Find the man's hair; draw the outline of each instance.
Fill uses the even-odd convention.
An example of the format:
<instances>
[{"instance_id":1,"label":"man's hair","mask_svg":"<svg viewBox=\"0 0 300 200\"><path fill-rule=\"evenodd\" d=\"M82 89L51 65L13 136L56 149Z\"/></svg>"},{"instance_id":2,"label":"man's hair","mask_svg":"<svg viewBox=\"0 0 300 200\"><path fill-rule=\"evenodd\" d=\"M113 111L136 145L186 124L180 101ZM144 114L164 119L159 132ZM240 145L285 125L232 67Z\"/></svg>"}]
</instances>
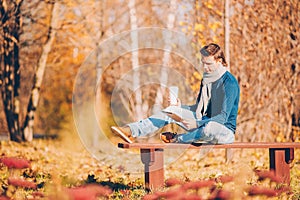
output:
<instances>
[{"instance_id":1,"label":"man's hair","mask_svg":"<svg viewBox=\"0 0 300 200\"><path fill-rule=\"evenodd\" d=\"M200 53L204 56L206 57L209 56L214 56L215 60L219 60L220 59L223 66L227 66L227 63L223 52L219 45L218 45L214 43L211 43L207 45L200 49Z\"/></svg>"}]
</instances>

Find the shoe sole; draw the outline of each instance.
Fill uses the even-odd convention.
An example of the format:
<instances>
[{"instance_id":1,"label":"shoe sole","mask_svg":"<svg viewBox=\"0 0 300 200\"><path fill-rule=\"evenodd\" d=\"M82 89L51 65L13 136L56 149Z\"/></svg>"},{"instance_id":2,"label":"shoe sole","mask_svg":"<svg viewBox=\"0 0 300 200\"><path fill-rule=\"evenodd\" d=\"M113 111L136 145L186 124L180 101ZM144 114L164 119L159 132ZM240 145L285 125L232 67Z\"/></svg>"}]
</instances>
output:
<instances>
[{"instance_id":1,"label":"shoe sole","mask_svg":"<svg viewBox=\"0 0 300 200\"><path fill-rule=\"evenodd\" d=\"M133 143L133 141L120 130L116 127L111 127L111 129L114 133L118 135L124 140L129 143Z\"/></svg>"},{"instance_id":2,"label":"shoe sole","mask_svg":"<svg viewBox=\"0 0 300 200\"><path fill-rule=\"evenodd\" d=\"M165 143L170 143L170 140L165 140L161 137L163 137L162 133L160 133L160 140L164 142Z\"/></svg>"}]
</instances>

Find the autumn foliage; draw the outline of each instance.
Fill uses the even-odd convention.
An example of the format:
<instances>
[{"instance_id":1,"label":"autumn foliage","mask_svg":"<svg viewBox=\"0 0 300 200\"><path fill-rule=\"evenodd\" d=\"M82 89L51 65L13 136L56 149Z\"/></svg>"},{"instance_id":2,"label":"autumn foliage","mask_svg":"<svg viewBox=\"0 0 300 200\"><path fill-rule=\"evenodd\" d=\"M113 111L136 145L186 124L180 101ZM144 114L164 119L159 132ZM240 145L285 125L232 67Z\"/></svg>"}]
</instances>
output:
<instances>
[{"instance_id":1,"label":"autumn foliage","mask_svg":"<svg viewBox=\"0 0 300 200\"><path fill-rule=\"evenodd\" d=\"M27 160L23 158L9 157L2 157L1 159L0 157L0 161L1 163L9 168L18 169L29 168L30 166L30 162Z\"/></svg>"},{"instance_id":2,"label":"autumn foliage","mask_svg":"<svg viewBox=\"0 0 300 200\"><path fill-rule=\"evenodd\" d=\"M31 189L36 189L37 187L38 186L34 183L30 181L25 180L18 178L8 178L8 184L11 185L16 186L14 187L19 187Z\"/></svg>"},{"instance_id":3,"label":"autumn foliage","mask_svg":"<svg viewBox=\"0 0 300 200\"><path fill-rule=\"evenodd\" d=\"M267 1L259 2L251 1L235 0L230 2L230 67L231 72L237 77L241 88L241 100L238 119L238 140L245 141L299 141L299 131L297 127L299 120L299 68L297 61L299 49L299 20L297 16L298 4L297 0L287 1ZM129 30L130 24L130 15L128 2L114 0L107 2L95 2L87 3L81 0L74 3L62 2L64 9L61 15L61 25L56 29L57 33L47 59L47 65L42 85L39 89L41 96L35 120L35 128L36 132L49 134L61 132L64 127L72 122L72 93L76 76L84 61L97 46L113 35ZM173 27L172 30L183 33L192 38L191 45L197 50L203 45L209 42L216 42L225 47L224 34L224 3L217 0L206 1L176 2L176 7L172 10L168 2L154 2L147 0L135 4L136 16L140 19L138 27ZM52 10L53 4L46 1L31 1L22 4L22 29L19 42L21 79L20 94L20 122L24 121L24 115L30 94L35 70L49 32L51 23ZM115 87L115 83L125 74L132 69L131 52L128 52L115 60L103 70L102 84L102 91L105 97L105 106L109 107L110 93ZM180 92L190 91L189 96L196 98L202 73L196 72L189 62L171 52L168 67L183 73L186 81L180 84ZM139 49L139 63L142 67L150 63L161 64L164 52L159 50ZM144 98L149 100L149 110L155 100L158 87L142 88ZM0 132L8 132L3 111L0 120ZM104 124L112 123L112 116L106 113ZM147 71L146 76L140 75L142 79L146 79L153 72L160 76L160 72ZM172 13L175 17L173 24L168 24L168 17ZM182 97L185 103L189 104L195 102L187 97ZM120 108L124 109L125 105L119 104ZM83 17L88 13L89 17ZM116 18L120 20L111 20Z\"/></svg>"},{"instance_id":4,"label":"autumn foliage","mask_svg":"<svg viewBox=\"0 0 300 200\"><path fill-rule=\"evenodd\" d=\"M261 181L267 179L269 179L274 182L278 183L282 183L282 179L280 177L276 176L274 170L266 171L257 170L255 171L256 175L260 178L257 180Z\"/></svg>"},{"instance_id":5,"label":"autumn foliage","mask_svg":"<svg viewBox=\"0 0 300 200\"><path fill-rule=\"evenodd\" d=\"M69 196L72 200L89 200L98 199L96 198L100 196L104 197L108 197L111 193L112 195L112 190L108 188L99 185L95 185L91 184L92 185L85 185L77 187L71 188L65 188L65 191Z\"/></svg>"}]
</instances>

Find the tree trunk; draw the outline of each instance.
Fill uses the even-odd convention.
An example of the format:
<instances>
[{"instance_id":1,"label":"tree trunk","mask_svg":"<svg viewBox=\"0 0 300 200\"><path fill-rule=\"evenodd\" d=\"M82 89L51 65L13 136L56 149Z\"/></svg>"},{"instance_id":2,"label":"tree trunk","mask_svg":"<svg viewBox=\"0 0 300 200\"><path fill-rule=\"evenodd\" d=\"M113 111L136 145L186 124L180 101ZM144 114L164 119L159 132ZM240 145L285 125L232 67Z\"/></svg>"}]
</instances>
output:
<instances>
[{"instance_id":1,"label":"tree trunk","mask_svg":"<svg viewBox=\"0 0 300 200\"><path fill-rule=\"evenodd\" d=\"M226 60L228 64L227 68L230 70L230 22L229 18L230 14L230 0L225 0L225 7L224 5L225 11L225 15L224 20L225 28L224 32L225 38L225 52Z\"/></svg>"},{"instance_id":2,"label":"tree trunk","mask_svg":"<svg viewBox=\"0 0 300 200\"><path fill-rule=\"evenodd\" d=\"M131 59L133 71L133 89L135 93L135 100L136 102L134 112L135 121L143 118L142 101L142 92L139 87L140 87L140 77L139 70L138 49L138 32L136 31L137 27L137 21L135 5L135 0L129 0L128 7L129 7L130 17L130 22L131 34L130 32L131 40L131 44L132 54Z\"/></svg>"},{"instance_id":3,"label":"tree trunk","mask_svg":"<svg viewBox=\"0 0 300 200\"><path fill-rule=\"evenodd\" d=\"M107 0L101 0L99 6L100 6L99 16L99 23L98 28L99 28L97 33L93 39L97 40L96 45L97 52L96 55L96 81L97 83L95 87L96 87L101 80L102 76L102 67L101 54L99 50L98 51L99 42L102 39L104 31L104 23L103 19L104 13L104 8L106 1ZM100 146L99 142L100 140L98 130L98 126L99 126L97 121L96 120L94 124L92 146L96 148ZM98 90L95 95L95 103L100 105L101 107L101 87L97 87L97 91Z\"/></svg>"},{"instance_id":4,"label":"tree trunk","mask_svg":"<svg viewBox=\"0 0 300 200\"><path fill-rule=\"evenodd\" d=\"M51 50L52 44L54 40L57 30L59 26L59 21L60 7L61 7L59 3L54 3L52 10L52 14L49 31L46 43L43 47L42 53L37 66L34 77L34 83L31 92L29 103L27 108L27 112L25 120L23 125L23 129L24 139L27 141L32 141L33 137L34 117L38 103L40 95L40 87L42 83L45 70L47 62L48 55Z\"/></svg>"},{"instance_id":5,"label":"tree trunk","mask_svg":"<svg viewBox=\"0 0 300 200\"><path fill-rule=\"evenodd\" d=\"M13 5L8 5L6 1L3 1L0 6L1 18L1 22L3 26L3 43L1 49L1 73L2 71L1 80L1 90L4 108L5 113L9 132L11 140L16 141L22 141L22 136L19 124L19 117L20 105L19 100L20 78L19 50L19 36L21 23L20 22L20 8L23 1L19 1Z\"/></svg>"},{"instance_id":6,"label":"tree trunk","mask_svg":"<svg viewBox=\"0 0 300 200\"><path fill-rule=\"evenodd\" d=\"M161 110L163 102L163 97L165 93L165 86L167 86L168 80L168 69L170 57L170 52L172 47L171 38L172 36L169 31L167 32L165 32L163 36L165 38L165 42L163 58L163 67L161 72L160 81L161 86L158 90L156 95L155 104L156 106L154 112ZM170 5L171 3L170 8L168 16L167 24L167 28L168 30L172 30L174 27L175 17L175 13L177 4L177 0L171 0ZM160 105L160 107L157 106Z\"/></svg>"}]
</instances>

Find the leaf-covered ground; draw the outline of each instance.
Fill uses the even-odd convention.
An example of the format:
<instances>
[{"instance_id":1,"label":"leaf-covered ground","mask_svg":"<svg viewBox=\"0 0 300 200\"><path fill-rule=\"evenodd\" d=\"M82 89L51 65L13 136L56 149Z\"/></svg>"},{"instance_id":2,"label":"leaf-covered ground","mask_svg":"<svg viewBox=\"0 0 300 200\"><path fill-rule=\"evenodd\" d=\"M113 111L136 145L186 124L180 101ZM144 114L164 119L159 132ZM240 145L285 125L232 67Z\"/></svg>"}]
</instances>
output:
<instances>
[{"instance_id":1,"label":"leaf-covered ground","mask_svg":"<svg viewBox=\"0 0 300 200\"><path fill-rule=\"evenodd\" d=\"M233 157L227 162L225 158L225 150L202 151L196 150L166 152L165 159L165 179L168 186L157 191L148 192L144 190L142 169L138 155L136 160L128 160L125 153L123 161L121 152L110 152L110 156L104 155L105 159L96 159L77 142L66 143L65 140L35 140L31 143L17 143L6 141L0 143L1 158L24 158L30 162L30 167L23 169L8 169L4 164L0 164L1 198L8 197L15 199L136 199L183 199L183 196L195 199L217 199L216 194L223 195L223 199L300 199L300 161L299 150L295 150L295 159L291 166L291 184L290 188L272 181L269 178L265 179L254 170L259 170L263 172L268 169L268 150L233 150ZM32 189L14 185L13 178L34 183L36 187ZM141 169L134 173L126 166L127 161ZM272 195L276 191L277 197L267 197ZM117 155L119 162L113 160ZM266 195L254 195L261 192ZM93 198L97 192L97 198Z\"/></svg>"}]
</instances>

